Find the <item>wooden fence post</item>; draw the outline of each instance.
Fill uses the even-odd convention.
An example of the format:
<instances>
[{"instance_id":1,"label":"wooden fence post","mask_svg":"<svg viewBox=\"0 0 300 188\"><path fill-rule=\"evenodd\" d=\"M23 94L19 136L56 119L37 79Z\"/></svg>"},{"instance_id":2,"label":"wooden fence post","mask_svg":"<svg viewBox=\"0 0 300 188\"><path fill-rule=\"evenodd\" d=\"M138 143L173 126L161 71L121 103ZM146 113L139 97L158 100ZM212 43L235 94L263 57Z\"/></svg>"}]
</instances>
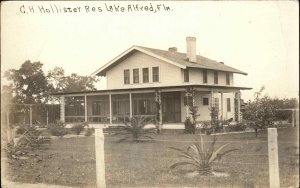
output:
<instances>
[{"instance_id":1,"label":"wooden fence post","mask_svg":"<svg viewBox=\"0 0 300 188\"><path fill-rule=\"evenodd\" d=\"M269 178L270 188L279 188L280 186L279 170L278 153L278 148L277 137L278 137L276 128L268 128L268 150L269 168Z\"/></svg>"},{"instance_id":2,"label":"wooden fence post","mask_svg":"<svg viewBox=\"0 0 300 188\"><path fill-rule=\"evenodd\" d=\"M104 137L102 128L96 128L95 131L95 144L96 162L96 176L97 188L104 188L106 187L105 176L105 170L104 151Z\"/></svg>"}]
</instances>

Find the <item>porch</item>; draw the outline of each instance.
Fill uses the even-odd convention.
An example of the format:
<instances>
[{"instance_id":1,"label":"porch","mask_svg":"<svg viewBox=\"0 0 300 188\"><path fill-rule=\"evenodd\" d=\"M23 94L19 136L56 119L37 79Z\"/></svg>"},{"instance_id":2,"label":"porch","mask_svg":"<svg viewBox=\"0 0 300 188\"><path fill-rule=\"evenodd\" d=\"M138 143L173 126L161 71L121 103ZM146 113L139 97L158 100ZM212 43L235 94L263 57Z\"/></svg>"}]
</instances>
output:
<instances>
[{"instance_id":1,"label":"porch","mask_svg":"<svg viewBox=\"0 0 300 188\"><path fill-rule=\"evenodd\" d=\"M210 108L216 105L220 112L218 116L220 120L231 118L240 122L240 95L239 88L217 88L199 87L175 86L164 88L143 88L127 90L110 90L96 91L81 93L77 92L71 93L66 93L61 96L60 119L67 124L71 124L79 122L87 122L93 126L103 126L123 124L127 120L132 117L143 116L149 124L159 124L166 128L176 125L182 127L185 120L189 115L189 105L198 106L200 116L196 121L208 121L211 119L210 114Z\"/></svg>"}]
</instances>

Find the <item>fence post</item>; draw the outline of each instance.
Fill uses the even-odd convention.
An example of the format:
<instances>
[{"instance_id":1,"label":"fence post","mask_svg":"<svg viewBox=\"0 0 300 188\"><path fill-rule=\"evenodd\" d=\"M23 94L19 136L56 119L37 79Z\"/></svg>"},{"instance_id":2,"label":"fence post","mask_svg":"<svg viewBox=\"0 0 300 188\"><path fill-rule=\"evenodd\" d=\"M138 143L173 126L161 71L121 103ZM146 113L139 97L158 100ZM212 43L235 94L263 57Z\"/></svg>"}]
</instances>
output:
<instances>
[{"instance_id":1,"label":"fence post","mask_svg":"<svg viewBox=\"0 0 300 188\"><path fill-rule=\"evenodd\" d=\"M104 137L102 128L96 128L95 131L95 144L96 162L96 176L97 188L104 188L106 187L105 176L105 170L104 151Z\"/></svg>"},{"instance_id":2,"label":"fence post","mask_svg":"<svg viewBox=\"0 0 300 188\"><path fill-rule=\"evenodd\" d=\"M269 178L270 188L279 188L280 186L279 170L278 153L278 148L277 137L278 137L276 128L268 128L268 150L269 168Z\"/></svg>"}]
</instances>

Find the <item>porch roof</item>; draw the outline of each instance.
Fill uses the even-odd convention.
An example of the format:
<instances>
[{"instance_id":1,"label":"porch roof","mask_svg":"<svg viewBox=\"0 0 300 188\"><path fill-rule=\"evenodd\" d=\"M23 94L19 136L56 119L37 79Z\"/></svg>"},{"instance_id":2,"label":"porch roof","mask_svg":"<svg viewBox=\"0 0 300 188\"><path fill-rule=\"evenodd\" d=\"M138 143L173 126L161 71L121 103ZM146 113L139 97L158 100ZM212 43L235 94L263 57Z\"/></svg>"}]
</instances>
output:
<instances>
[{"instance_id":1,"label":"porch roof","mask_svg":"<svg viewBox=\"0 0 300 188\"><path fill-rule=\"evenodd\" d=\"M70 92L53 93L50 95L66 95L95 94L100 93L98 94L105 93L112 93L110 94L121 92L133 92L142 91L140 92L147 91L152 91L159 90L163 92L165 91L172 90L176 90L180 91L188 87L192 87L197 90L212 91L217 91L217 92L221 91L226 92L242 90L249 90L253 88L247 87L229 86L209 85L198 84L194 84L192 85L183 85L167 86L149 87L131 88L117 89L97 90L90 91Z\"/></svg>"}]
</instances>

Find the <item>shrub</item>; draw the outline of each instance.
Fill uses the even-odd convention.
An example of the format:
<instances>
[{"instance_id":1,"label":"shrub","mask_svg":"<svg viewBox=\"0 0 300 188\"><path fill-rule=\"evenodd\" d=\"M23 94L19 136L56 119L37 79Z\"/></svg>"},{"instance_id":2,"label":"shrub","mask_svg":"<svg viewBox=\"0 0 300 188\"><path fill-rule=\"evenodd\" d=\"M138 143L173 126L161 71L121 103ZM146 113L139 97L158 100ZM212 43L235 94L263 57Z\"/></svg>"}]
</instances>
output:
<instances>
[{"instance_id":1,"label":"shrub","mask_svg":"<svg viewBox=\"0 0 300 188\"><path fill-rule=\"evenodd\" d=\"M63 122L59 121L55 124L52 124L48 126L48 130L52 136L56 136L61 138L65 135L69 133L68 132L65 128L65 124Z\"/></svg>"},{"instance_id":2,"label":"shrub","mask_svg":"<svg viewBox=\"0 0 300 188\"><path fill-rule=\"evenodd\" d=\"M119 142L120 142L131 139L136 142L140 141L144 138L152 140L153 138L150 136L148 135L157 133L155 128L151 128L145 129L146 123L146 121L144 117L142 116L138 116L136 117L130 118L129 121L123 123L125 124L123 128L124 132L120 132L115 134L116 135L120 135L118 134L125 135L121 140L120 138Z\"/></svg>"},{"instance_id":3,"label":"shrub","mask_svg":"<svg viewBox=\"0 0 300 188\"><path fill-rule=\"evenodd\" d=\"M41 148L50 142L50 138L46 136L41 136L41 132L36 129L35 127L31 126L27 127L22 127L22 130L21 128L23 134L17 139L11 143L8 143L4 149L5 149L8 158L13 159L21 159L22 157L27 158L26 155L30 150L40 149Z\"/></svg>"},{"instance_id":4,"label":"shrub","mask_svg":"<svg viewBox=\"0 0 300 188\"><path fill-rule=\"evenodd\" d=\"M26 129L24 126L21 126L17 128L16 133L16 134L21 135L25 133Z\"/></svg>"},{"instance_id":5,"label":"shrub","mask_svg":"<svg viewBox=\"0 0 300 188\"><path fill-rule=\"evenodd\" d=\"M206 146L203 140L203 136L200 136L200 140L195 139L194 143L187 147L186 151L178 148L170 147L169 148L174 150L180 153L179 157L180 156L186 159L186 160L179 162L176 163L170 166L171 170L179 166L184 165L191 165L196 168L200 175L212 175L212 165L214 161L219 160L226 154L237 150L239 149L232 149L225 151L222 154L221 152L228 144L223 145L216 150L214 150L214 148L216 141L216 137L214 136L212 141L210 145Z\"/></svg>"},{"instance_id":6,"label":"shrub","mask_svg":"<svg viewBox=\"0 0 300 188\"><path fill-rule=\"evenodd\" d=\"M77 135L78 135L83 131L85 126L86 126L86 123L76 123L78 124L74 124L71 129L71 131L75 133Z\"/></svg>"},{"instance_id":7,"label":"shrub","mask_svg":"<svg viewBox=\"0 0 300 188\"><path fill-rule=\"evenodd\" d=\"M246 125L242 123L238 123L234 125L229 125L227 128L229 132L240 131L244 131L246 129Z\"/></svg>"},{"instance_id":8,"label":"shrub","mask_svg":"<svg viewBox=\"0 0 300 188\"><path fill-rule=\"evenodd\" d=\"M190 134L195 134L195 125L192 123L190 118L186 118L185 123L184 121L185 128L184 132Z\"/></svg>"},{"instance_id":9,"label":"shrub","mask_svg":"<svg viewBox=\"0 0 300 188\"><path fill-rule=\"evenodd\" d=\"M94 129L92 128L87 128L85 134L83 135L87 136L91 136L94 132Z\"/></svg>"}]
</instances>

